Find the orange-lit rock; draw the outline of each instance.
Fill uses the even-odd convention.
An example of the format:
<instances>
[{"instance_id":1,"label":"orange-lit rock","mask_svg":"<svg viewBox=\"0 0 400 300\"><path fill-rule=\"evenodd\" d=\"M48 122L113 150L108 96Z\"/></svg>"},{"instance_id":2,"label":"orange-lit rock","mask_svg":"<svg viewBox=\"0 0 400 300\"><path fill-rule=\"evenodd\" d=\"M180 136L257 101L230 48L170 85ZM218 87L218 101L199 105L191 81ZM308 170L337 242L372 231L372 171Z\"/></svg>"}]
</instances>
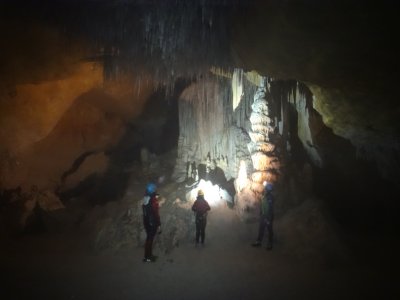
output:
<instances>
[{"instance_id":1,"label":"orange-lit rock","mask_svg":"<svg viewBox=\"0 0 400 300\"><path fill-rule=\"evenodd\" d=\"M264 185L261 183L256 182L252 182L251 184L251 188L250 189L257 194L261 194L264 190Z\"/></svg>"},{"instance_id":2,"label":"orange-lit rock","mask_svg":"<svg viewBox=\"0 0 400 300\"><path fill-rule=\"evenodd\" d=\"M267 142L256 143L252 142L248 144L248 148L250 153L259 152L265 152L263 153L273 152L275 149L275 145L271 143Z\"/></svg>"},{"instance_id":3,"label":"orange-lit rock","mask_svg":"<svg viewBox=\"0 0 400 300\"><path fill-rule=\"evenodd\" d=\"M269 156L261 152L256 152L251 156L252 158L253 164L256 170L260 170L263 171L269 169L279 169L279 165L278 158Z\"/></svg>"},{"instance_id":4,"label":"orange-lit rock","mask_svg":"<svg viewBox=\"0 0 400 300\"><path fill-rule=\"evenodd\" d=\"M82 63L75 65L74 71L69 77L57 80L44 81L39 83L23 84L16 86L16 92L15 96L5 95L0 104L0 138L2 141L2 148L14 153L21 153L29 146L47 136L53 129L59 120L79 96L93 88L101 86L102 78L102 67L93 63Z\"/></svg>"},{"instance_id":5,"label":"orange-lit rock","mask_svg":"<svg viewBox=\"0 0 400 300\"><path fill-rule=\"evenodd\" d=\"M258 171L251 174L252 178L251 176L253 182L259 183L263 183L264 181L271 182L276 182L277 178L278 177L274 174L268 171Z\"/></svg>"},{"instance_id":6,"label":"orange-lit rock","mask_svg":"<svg viewBox=\"0 0 400 300\"><path fill-rule=\"evenodd\" d=\"M153 83L148 78L144 84L131 77L124 76L118 81L109 82L103 86L103 71L100 65L93 63L82 63L76 65L73 73L65 78L33 84L17 85L16 94L11 98L0 102L0 138L2 142L0 150L0 183L2 188L14 188L21 185L27 191L33 185L52 190L58 185L62 174L67 171L78 157L88 151L101 152L108 149L117 143L124 132L126 123L141 112L146 100L154 89ZM104 157L97 163L84 162L85 170L80 170L73 182L81 180L90 173L103 172L107 164Z\"/></svg>"}]
</instances>

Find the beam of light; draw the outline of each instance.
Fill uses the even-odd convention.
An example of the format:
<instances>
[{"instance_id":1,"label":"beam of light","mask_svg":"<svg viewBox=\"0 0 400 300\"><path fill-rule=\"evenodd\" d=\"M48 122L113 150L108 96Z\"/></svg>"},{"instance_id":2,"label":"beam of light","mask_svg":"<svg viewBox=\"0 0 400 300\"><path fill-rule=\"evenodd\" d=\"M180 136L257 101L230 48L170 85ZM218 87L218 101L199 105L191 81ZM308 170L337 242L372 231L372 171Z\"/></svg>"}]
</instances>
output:
<instances>
[{"instance_id":1,"label":"beam of light","mask_svg":"<svg viewBox=\"0 0 400 300\"><path fill-rule=\"evenodd\" d=\"M198 191L200 189L204 191L204 198L206 199L210 206L217 206L225 202L232 202L232 198L226 190L222 189L217 185L213 185L211 181L206 181L202 179L201 179L199 183L195 188L188 192L187 199L189 201L193 202L196 200Z\"/></svg>"}]
</instances>

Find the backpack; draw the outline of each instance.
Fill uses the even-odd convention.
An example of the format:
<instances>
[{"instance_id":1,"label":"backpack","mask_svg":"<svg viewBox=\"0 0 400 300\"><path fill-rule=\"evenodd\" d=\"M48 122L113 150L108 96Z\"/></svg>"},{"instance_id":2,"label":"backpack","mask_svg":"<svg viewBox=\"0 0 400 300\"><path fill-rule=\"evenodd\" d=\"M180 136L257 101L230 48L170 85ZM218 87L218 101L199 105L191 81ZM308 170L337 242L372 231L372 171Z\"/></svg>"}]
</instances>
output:
<instances>
[{"instance_id":1,"label":"backpack","mask_svg":"<svg viewBox=\"0 0 400 300\"><path fill-rule=\"evenodd\" d=\"M260 210L261 215L271 221L272 221L273 215L273 195L270 193L266 193L263 197L261 203L261 212Z\"/></svg>"},{"instance_id":2,"label":"backpack","mask_svg":"<svg viewBox=\"0 0 400 300\"><path fill-rule=\"evenodd\" d=\"M208 208L207 202L204 200L195 200L197 201L196 204L195 213L196 211L196 219L203 219L207 216Z\"/></svg>"}]
</instances>

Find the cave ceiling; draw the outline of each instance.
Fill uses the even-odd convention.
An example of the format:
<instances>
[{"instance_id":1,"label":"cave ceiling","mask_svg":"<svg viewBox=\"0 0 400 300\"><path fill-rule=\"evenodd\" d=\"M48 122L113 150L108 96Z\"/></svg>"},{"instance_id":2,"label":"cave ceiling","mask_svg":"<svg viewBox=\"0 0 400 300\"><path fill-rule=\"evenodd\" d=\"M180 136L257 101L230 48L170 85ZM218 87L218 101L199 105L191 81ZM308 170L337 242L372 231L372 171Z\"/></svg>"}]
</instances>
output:
<instances>
[{"instance_id":1,"label":"cave ceiling","mask_svg":"<svg viewBox=\"0 0 400 300\"><path fill-rule=\"evenodd\" d=\"M222 0L160 1L130 0L113 1L99 0L73 1L59 0L55 1L2 1L0 12L1 18L2 51L0 68L1 92L12 93L15 85L23 83L38 83L42 81L67 77L73 71L75 62L92 61L111 62L111 70L117 68L120 73L135 73L135 79L149 75L160 84L170 84L178 78L197 78L203 76L214 66L228 70L239 67L248 70L255 70L263 75L279 79L294 79L306 83L316 97L314 105L327 125L337 134L351 140L354 145L368 152L371 144L379 145L381 152L382 148L399 151L399 111L396 81L398 71L396 37L399 34L393 1L315 1L297 0L289 1Z\"/></svg>"},{"instance_id":2,"label":"cave ceiling","mask_svg":"<svg viewBox=\"0 0 400 300\"><path fill-rule=\"evenodd\" d=\"M195 76L215 65L222 68L236 68L253 69L272 77L294 79L327 87L350 90L356 93L390 91L393 87L396 69L393 62L398 49L391 41L395 36L395 11L388 0L378 4L365 0L362 5L357 1L314 1L196 0L186 1L128 0L122 1L100 0L70 1L45 1L2 1L2 31L5 54L2 75L14 67L15 61L23 59L29 69L34 69L35 63L46 69L43 63L50 64L56 59L59 65L61 56L66 66L76 59L101 59L105 55L118 52L120 66L137 72L142 68L164 76ZM70 61L66 61L65 57L70 57Z\"/></svg>"}]
</instances>

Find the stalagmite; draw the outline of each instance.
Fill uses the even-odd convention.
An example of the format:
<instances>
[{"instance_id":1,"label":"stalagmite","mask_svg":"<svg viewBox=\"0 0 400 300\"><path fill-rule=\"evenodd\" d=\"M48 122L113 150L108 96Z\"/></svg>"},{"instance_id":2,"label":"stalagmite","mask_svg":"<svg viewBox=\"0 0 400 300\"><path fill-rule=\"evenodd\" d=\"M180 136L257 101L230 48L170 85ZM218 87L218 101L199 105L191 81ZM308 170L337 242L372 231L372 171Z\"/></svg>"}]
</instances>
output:
<instances>
[{"instance_id":1,"label":"stalagmite","mask_svg":"<svg viewBox=\"0 0 400 300\"><path fill-rule=\"evenodd\" d=\"M271 114L268 101L272 97L267 88L267 79L264 77L254 96L254 101L252 105L252 112L250 118L251 126L251 130L249 133L252 142L247 145L250 152L254 170L253 174L251 176L251 188L256 194L260 195L263 190L263 181L274 182L277 180L276 174L279 174L280 165L278 157L274 155L275 145L270 140L270 135L273 135L275 129L273 125L277 123Z\"/></svg>"}]
</instances>

